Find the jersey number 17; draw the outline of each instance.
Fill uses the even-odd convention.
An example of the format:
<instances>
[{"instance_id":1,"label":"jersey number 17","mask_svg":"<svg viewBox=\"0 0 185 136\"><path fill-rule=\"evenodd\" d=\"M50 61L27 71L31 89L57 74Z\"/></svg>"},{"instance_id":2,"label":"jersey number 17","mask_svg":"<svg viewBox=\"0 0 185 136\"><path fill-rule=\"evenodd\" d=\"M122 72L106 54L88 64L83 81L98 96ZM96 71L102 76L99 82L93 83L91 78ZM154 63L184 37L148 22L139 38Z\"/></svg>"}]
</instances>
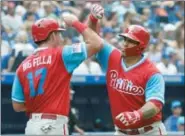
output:
<instances>
[{"instance_id":1,"label":"jersey number 17","mask_svg":"<svg viewBox=\"0 0 185 136\"><path fill-rule=\"evenodd\" d=\"M43 94L44 93L43 86L46 78L47 70L46 68L41 68L37 70L36 71L34 74L34 76L33 75L32 71L31 73L30 71L27 75L27 79L29 80L30 96L33 97L34 97L40 94ZM34 77L36 77L38 76L41 75L38 86L37 91L34 87Z\"/></svg>"}]
</instances>

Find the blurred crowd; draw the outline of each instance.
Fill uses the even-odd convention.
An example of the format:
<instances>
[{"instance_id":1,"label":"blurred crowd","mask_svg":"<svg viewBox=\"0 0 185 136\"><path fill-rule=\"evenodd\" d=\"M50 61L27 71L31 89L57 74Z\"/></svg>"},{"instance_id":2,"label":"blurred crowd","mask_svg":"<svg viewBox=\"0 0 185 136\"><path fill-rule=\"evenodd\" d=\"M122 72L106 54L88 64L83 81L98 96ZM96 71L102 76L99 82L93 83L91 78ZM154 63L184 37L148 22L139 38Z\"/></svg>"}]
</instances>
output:
<instances>
[{"instance_id":1,"label":"blurred crowd","mask_svg":"<svg viewBox=\"0 0 185 136\"><path fill-rule=\"evenodd\" d=\"M172 114L166 119L164 123L167 130L168 131L172 131L174 132L181 131L183 132L185 128L185 123L184 125L185 120L183 114L182 116L183 111L181 102L178 100L174 100L173 102L172 100L171 107Z\"/></svg>"},{"instance_id":2,"label":"blurred crowd","mask_svg":"<svg viewBox=\"0 0 185 136\"><path fill-rule=\"evenodd\" d=\"M15 2L2 1L1 14L2 19L1 30L2 41L1 50L1 62L2 72L14 72L18 66L26 56L30 55L37 46L32 40L31 31L31 25L37 20L44 17L53 18L59 21L62 27L61 17L63 14L72 13L78 16L79 20L83 22L86 22L92 3L100 3L105 8L105 15L101 22L100 35L106 40L117 48L120 48L121 44L118 34L124 31L126 27L132 24L137 24L145 26L151 32L151 37L149 46L146 52L151 60L152 60L163 74L173 74L184 73L184 1L157 1L153 2L149 1L129 1L105 0L101 2L67 1L13 1ZM82 63L74 72L74 74L96 74L101 75L103 73L99 65L96 61L94 57ZM73 29L69 29L62 33L64 44L70 45L71 44L81 42L83 38Z\"/></svg>"}]
</instances>

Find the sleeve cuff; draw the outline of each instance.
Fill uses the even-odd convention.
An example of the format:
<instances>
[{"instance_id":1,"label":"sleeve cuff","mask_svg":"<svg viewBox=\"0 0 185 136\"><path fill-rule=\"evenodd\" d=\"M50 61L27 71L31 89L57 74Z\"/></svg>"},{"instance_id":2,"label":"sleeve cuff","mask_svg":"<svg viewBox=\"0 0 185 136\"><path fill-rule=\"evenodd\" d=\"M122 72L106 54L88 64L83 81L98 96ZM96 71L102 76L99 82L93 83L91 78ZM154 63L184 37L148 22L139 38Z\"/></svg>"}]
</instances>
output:
<instances>
[{"instance_id":1,"label":"sleeve cuff","mask_svg":"<svg viewBox=\"0 0 185 136\"><path fill-rule=\"evenodd\" d=\"M24 100L20 100L15 98L12 98L13 101L20 102L26 102Z\"/></svg>"},{"instance_id":2,"label":"sleeve cuff","mask_svg":"<svg viewBox=\"0 0 185 136\"><path fill-rule=\"evenodd\" d=\"M157 97L151 97L147 99L146 98L146 102L150 101L151 100L157 100L163 103L162 104L166 103L164 101L164 100Z\"/></svg>"}]
</instances>

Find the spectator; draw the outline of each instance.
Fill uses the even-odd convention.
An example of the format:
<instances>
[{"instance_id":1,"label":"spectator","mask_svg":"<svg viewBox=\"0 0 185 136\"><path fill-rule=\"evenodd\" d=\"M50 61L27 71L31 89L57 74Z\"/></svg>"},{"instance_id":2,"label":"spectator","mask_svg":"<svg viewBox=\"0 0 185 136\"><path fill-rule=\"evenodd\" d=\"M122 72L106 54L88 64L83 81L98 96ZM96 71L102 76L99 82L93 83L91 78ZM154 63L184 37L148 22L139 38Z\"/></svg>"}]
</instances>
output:
<instances>
[{"instance_id":1,"label":"spectator","mask_svg":"<svg viewBox=\"0 0 185 136\"><path fill-rule=\"evenodd\" d=\"M6 26L1 28L5 30L3 31L2 32L2 40L3 40L7 41L10 46L11 46L15 43L15 39L17 31L12 31L14 30L10 28L12 27Z\"/></svg>"},{"instance_id":2,"label":"spectator","mask_svg":"<svg viewBox=\"0 0 185 136\"><path fill-rule=\"evenodd\" d=\"M162 58L161 54L160 49L158 45L152 45L150 46L149 47L149 51L150 49L149 54L150 55L148 55L151 61L153 61L155 63L159 63L161 60L161 56Z\"/></svg>"},{"instance_id":3,"label":"spectator","mask_svg":"<svg viewBox=\"0 0 185 136\"><path fill-rule=\"evenodd\" d=\"M118 21L120 25L122 23L124 19L125 13L129 11L129 12L134 13L136 13L136 10L134 4L130 1L115 1L112 6L114 7L112 10L112 11L117 13L118 15Z\"/></svg>"},{"instance_id":4,"label":"spectator","mask_svg":"<svg viewBox=\"0 0 185 136\"><path fill-rule=\"evenodd\" d=\"M178 22L179 21L184 19L184 1L178 1L175 5L175 11L176 17L178 18Z\"/></svg>"},{"instance_id":5,"label":"spectator","mask_svg":"<svg viewBox=\"0 0 185 136\"><path fill-rule=\"evenodd\" d=\"M25 6L24 8L22 5L18 5L17 7L16 5L15 11L16 15L18 15L22 17L26 12Z\"/></svg>"},{"instance_id":6,"label":"spectator","mask_svg":"<svg viewBox=\"0 0 185 136\"><path fill-rule=\"evenodd\" d=\"M125 13L124 20L125 23L122 23L122 32L124 32L124 29L127 28L135 22L133 21L136 21L137 14L135 13L129 12L131 11L128 11ZM138 22L134 24L139 24L139 22Z\"/></svg>"},{"instance_id":7,"label":"spectator","mask_svg":"<svg viewBox=\"0 0 185 136\"><path fill-rule=\"evenodd\" d=\"M15 56L17 56L20 51L24 51L22 52L26 55L24 56L27 56L33 53L34 47L30 44L28 42L28 36L26 32L27 31L22 31L24 30L20 31L17 35L16 40L17 41L15 45L14 44L13 49L15 49Z\"/></svg>"},{"instance_id":8,"label":"spectator","mask_svg":"<svg viewBox=\"0 0 185 136\"><path fill-rule=\"evenodd\" d=\"M25 18L25 22L35 22L36 18L35 14L31 12L27 12Z\"/></svg>"},{"instance_id":9,"label":"spectator","mask_svg":"<svg viewBox=\"0 0 185 136\"><path fill-rule=\"evenodd\" d=\"M184 126L185 128L184 124L185 126L184 121L185 121L184 116L180 116L178 119L177 123L178 129L178 131L180 131L184 132Z\"/></svg>"},{"instance_id":10,"label":"spectator","mask_svg":"<svg viewBox=\"0 0 185 136\"><path fill-rule=\"evenodd\" d=\"M177 40L175 39L176 37L175 38L176 34L176 26L172 24L166 24L164 27L164 39L172 41Z\"/></svg>"},{"instance_id":11,"label":"spectator","mask_svg":"<svg viewBox=\"0 0 185 136\"><path fill-rule=\"evenodd\" d=\"M166 55L163 55L162 58L161 62L157 63L157 65L156 65L158 69L159 69L162 74L170 75L177 74L177 70L176 66L172 63L170 62L171 56L169 55L170 56Z\"/></svg>"},{"instance_id":12,"label":"spectator","mask_svg":"<svg viewBox=\"0 0 185 136\"><path fill-rule=\"evenodd\" d=\"M112 38L114 37L114 29L113 31L112 27L104 27L103 30L103 37L105 37L105 40L110 43Z\"/></svg>"},{"instance_id":13,"label":"spectator","mask_svg":"<svg viewBox=\"0 0 185 136\"><path fill-rule=\"evenodd\" d=\"M56 19L58 20L58 17L55 15L54 10L54 6L52 2L47 1L43 1L42 4L42 5L44 9L45 17Z\"/></svg>"},{"instance_id":14,"label":"spectator","mask_svg":"<svg viewBox=\"0 0 185 136\"><path fill-rule=\"evenodd\" d=\"M178 48L177 46L177 53L178 57L177 64L178 72L180 73L184 73L184 20L183 22L179 22L178 26L179 25L177 28L177 32L176 36L177 44Z\"/></svg>"},{"instance_id":15,"label":"spectator","mask_svg":"<svg viewBox=\"0 0 185 136\"><path fill-rule=\"evenodd\" d=\"M68 125L69 129L69 135L73 134L71 133L75 131L81 134L82 135L84 135L84 130L78 126L78 121L79 123L76 110L74 107L71 107L69 114L69 122L68 123L69 127ZM73 91L71 87L70 94L70 98L72 102L73 99L73 97L75 93L74 89Z\"/></svg>"},{"instance_id":16,"label":"spectator","mask_svg":"<svg viewBox=\"0 0 185 136\"><path fill-rule=\"evenodd\" d=\"M1 47L1 57L6 55L10 52L11 48L9 44L6 40L2 40Z\"/></svg>"},{"instance_id":17,"label":"spectator","mask_svg":"<svg viewBox=\"0 0 185 136\"><path fill-rule=\"evenodd\" d=\"M22 25L23 23L22 18L18 15L15 14L15 4L12 2L11 1L8 5L7 15L3 16L2 19L2 24L4 27L8 27L14 31L14 32L18 30Z\"/></svg>"},{"instance_id":18,"label":"spectator","mask_svg":"<svg viewBox=\"0 0 185 136\"><path fill-rule=\"evenodd\" d=\"M106 12L105 11L105 16L106 18L111 14L113 6L112 5L113 1L111 0L106 0L106 1L104 5L104 9Z\"/></svg>"},{"instance_id":19,"label":"spectator","mask_svg":"<svg viewBox=\"0 0 185 136\"><path fill-rule=\"evenodd\" d=\"M111 13L107 18L103 18L103 21L104 27L110 27L114 28L114 31L118 31L117 32L119 31L115 30L115 28L119 28L118 21L118 16L116 12L111 12Z\"/></svg>"},{"instance_id":20,"label":"spectator","mask_svg":"<svg viewBox=\"0 0 185 136\"><path fill-rule=\"evenodd\" d=\"M168 22L171 23L175 23L179 21L179 20L183 18L184 14L183 16L184 3L179 3L175 4L175 1L167 1L163 2L163 4L164 8L168 14ZM183 5L178 5L181 4Z\"/></svg>"},{"instance_id":21,"label":"spectator","mask_svg":"<svg viewBox=\"0 0 185 136\"><path fill-rule=\"evenodd\" d=\"M27 11L24 15L23 18L24 22L25 20L29 20L30 16L33 21L34 21L39 19L40 17L38 13L39 7L39 2L35 1L31 2L24 3L26 4Z\"/></svg>"},{"instance_id":22,"label":"spectator","mask_svg":"<svg viewBox=\"0 0 185 136\"><path fill-rule=\"evenodd\" d=\"M9 49L9 53L3 56L2 55L1 62L1 69L3 73L6 72L11 72L11 67L12 69L15 58L15 50Z\"/></svg>"},{"instance_id":23,"label":"spectator","mask_svg":"<svg viewBox=\"0 0 185 136\"><path fill-rule=\"evenodd\" d=\"M24 30L26 31L28 36L27 35L28 39L28 43L31 44L35 49L37 46L35 42L34 42L32 37L31 34L31 27L33 23L32 21L25 21L24 26Z\"/></svg>"},{"instance_id":24,"label":"spectator","mask_svg":"<svg viewBox=\"0 0 185 136\"><path fill-rule=\"evenodd\" d=\"M177 127L178 119L180 116L182 112L181 102L177 100L174 100L171 105L172 115L170 116L166 119L164 124L165 124L167 131L178 131L178 125Z\"/></svg>"}]
</instances>

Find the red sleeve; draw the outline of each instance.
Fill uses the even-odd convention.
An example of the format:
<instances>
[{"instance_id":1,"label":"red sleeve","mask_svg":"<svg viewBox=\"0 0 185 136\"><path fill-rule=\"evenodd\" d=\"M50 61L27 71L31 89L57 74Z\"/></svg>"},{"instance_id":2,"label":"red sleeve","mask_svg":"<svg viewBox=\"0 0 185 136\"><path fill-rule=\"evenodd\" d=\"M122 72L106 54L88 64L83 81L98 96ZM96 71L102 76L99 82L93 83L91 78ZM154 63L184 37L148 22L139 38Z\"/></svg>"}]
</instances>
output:
<instances>
[{"instance_id":1,"label":"red sleeve","mask_svg":"<svg viewBox=\"0 0 185 136\"><path fill-rule=\"evenodd\" d=\"M159 108L160 112L162 110L163 106L162 102L158 100L150 100L150 102L152 102L155 106Z\"/></svg>"}]
</instances>

